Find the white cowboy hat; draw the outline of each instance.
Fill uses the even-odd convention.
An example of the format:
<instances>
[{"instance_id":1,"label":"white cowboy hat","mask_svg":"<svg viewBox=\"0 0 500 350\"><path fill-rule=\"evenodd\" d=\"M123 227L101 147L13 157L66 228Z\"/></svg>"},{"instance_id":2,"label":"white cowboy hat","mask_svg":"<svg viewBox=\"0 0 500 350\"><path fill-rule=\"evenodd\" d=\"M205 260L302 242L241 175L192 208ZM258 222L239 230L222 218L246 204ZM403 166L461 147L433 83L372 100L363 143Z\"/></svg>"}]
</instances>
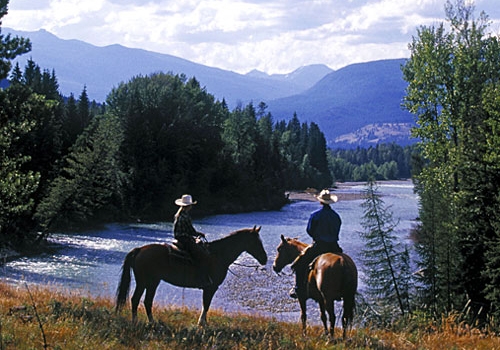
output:
<instances>
[{"instance_id":1,"label":"white cowboy hat","mask_svg":"<svg viewBox=\"0 0 500 350\"><path fill-rule=\"evenodd\" d=\"M322 203L326 204L330 204L334 203L338 201L338 197L334 194L331 194L329 190L324 188L316 198Z\"/></svg>"},{"instance_id":2,"label":"white cowboy hat","mask_svg":"<svg viewBox=\"0 0 500 350\"><path fill-rule=\"evenodd\" d=\"M179 206L188 206L196 204L198 202L192 200L192 196L188 194L186 194L181 196L181 198L175 200L175 204Z\"/></svg>"}]
</instances>

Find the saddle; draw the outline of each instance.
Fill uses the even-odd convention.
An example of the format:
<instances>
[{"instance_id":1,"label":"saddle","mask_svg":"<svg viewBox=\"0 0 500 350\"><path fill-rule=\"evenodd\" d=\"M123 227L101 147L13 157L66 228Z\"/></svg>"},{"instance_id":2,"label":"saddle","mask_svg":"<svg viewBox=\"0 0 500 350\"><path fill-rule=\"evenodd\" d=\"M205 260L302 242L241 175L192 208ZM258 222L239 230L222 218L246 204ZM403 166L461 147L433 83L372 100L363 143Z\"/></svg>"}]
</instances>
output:
<instances>
[{"instance_id":1,"label":"saddle","mask_svg":"<svg viewBox=\"0 0 500 350\"><path fill-rule=\"evenodd\" d=\"M184 260L192 264L195 264L195 260L191 252L185 248L185 247L180 241L176 240L175 240L168 246L170 247L169 252L171 255ZM196 242L198 246L199 246L208 251L206 246L204 242L200 240L197 240Z\"/></svg>"},{"instance_id":2,"label":"saddle","mask_svg":"<svg viewBox=\"0 0 500 350\"><path fill-rule=\"evenodd\" d=\"M175 240L169 245L167 245L169 248L169 253L170 255L180 259L186 261L187 263L194 264L194 261L190 253L190 252L183 248L181 243L179 241Z\"/></svg>"}]
</instances>

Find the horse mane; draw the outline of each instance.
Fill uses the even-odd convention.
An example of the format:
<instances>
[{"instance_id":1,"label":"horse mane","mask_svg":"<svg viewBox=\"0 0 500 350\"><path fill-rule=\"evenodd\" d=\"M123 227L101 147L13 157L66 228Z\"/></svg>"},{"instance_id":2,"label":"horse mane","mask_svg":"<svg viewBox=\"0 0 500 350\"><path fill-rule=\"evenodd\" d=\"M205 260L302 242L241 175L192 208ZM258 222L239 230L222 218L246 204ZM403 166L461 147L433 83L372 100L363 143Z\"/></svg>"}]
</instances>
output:
<instances>
[{"instance_id":1,"label":"horse mane","mask_svg":"<svg viewBox=\"0 0 500 350\"><path fill-rule=\"evenodd\" d=\"M286 239L288 243L293 242L295 242L295 244L303 248L307 247L310 244L305 243L301 241L296 238L292 238L288 237Z\"/></svg>"}]
</instances>

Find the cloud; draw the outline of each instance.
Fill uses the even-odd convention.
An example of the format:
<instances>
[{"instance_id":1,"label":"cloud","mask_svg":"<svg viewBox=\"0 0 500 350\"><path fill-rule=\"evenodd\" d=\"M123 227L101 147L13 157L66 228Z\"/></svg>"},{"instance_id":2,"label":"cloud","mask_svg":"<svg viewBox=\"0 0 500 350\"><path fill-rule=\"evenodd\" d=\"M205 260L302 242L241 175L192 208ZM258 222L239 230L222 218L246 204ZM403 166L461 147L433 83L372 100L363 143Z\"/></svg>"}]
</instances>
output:
<instances>
[{"instance_id":1,"label":"cloud","mask_svg":"<svg viewBox=\"0 0 500 350\"><path fill-rule=\"evenodd\" d=\"M203 64L244 73L256 69L272 73L286 73L307 64L322 63L336 69L351 63L387 58L399 58L408 56L407 46L419 25L431 25L443 21L445 0L211 0L204 1L190 0L29 0L11 0L8 14L4 19L4 26L20 30L36 30L43 28L64 39L79 39L100 46L118 43L128 46L174 55ZM476 8L486 10L494 18L500 17L496 0L476 0Z\"/></svg>"}]
</instances>

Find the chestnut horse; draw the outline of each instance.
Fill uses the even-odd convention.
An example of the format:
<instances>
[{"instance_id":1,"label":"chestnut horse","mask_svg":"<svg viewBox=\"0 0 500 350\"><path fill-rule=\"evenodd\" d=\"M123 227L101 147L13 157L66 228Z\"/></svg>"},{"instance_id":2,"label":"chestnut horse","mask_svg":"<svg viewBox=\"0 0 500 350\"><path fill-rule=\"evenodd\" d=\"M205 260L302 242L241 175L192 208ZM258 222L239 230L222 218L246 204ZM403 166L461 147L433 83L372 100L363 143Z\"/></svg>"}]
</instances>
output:
<instances>
[{"instance_id":1,"label":"chestnut horse","mask_svg":"<svg viewBox=\"0 0 500 350\"><path fill-rule=\"evenodd\" d=\"M321 313L321 317L326 335L334 336L335 317L334 301L343 300L343 313L342 318L343 336L344 340L346 336L346 329L352 322L358 278L357 269L352 259L345 253L336 254L332 253L325 253L316 258L311 264L311 268L308 273L307 283L308 291L307 296L298 295L298 299L301 310L301 317L303 333L306 334L306 302L309 297L318 302ZM302 252L309 245L292 238L286 238L281 234L281 241L277 249L278 253L274 261L273 266L274 271L278 273L287 265L292 263ZM327 320L325 310L328 312L330 320L330 330L328 333Z\"/></svg>"},{"instance_id":2,"label":"chestnut horse","mask_svg":"<svg viewBox=\"0 0 500 350\"><path fill-rule=\"evenodd\" d=\"M201 326L206 325L206 316L213 297L219 286L224 281L229 267L243 252L247 252L255 258L261 265L265 265L267 261L267 255L264 249L259 234L261 227L242 229L234 232L223 238L207 243L207 248L210 253L209 272L213 283L203 287L199 285L199 267L181 254L175 246L167 244L151 244L136 248L129 252L125 258L122 268L122 275L117 289L116 310L119 311L125 304L129 293L131 278L130 269L134 272L136 287L131 299L132 305L132 320L136 321L138 305L145 289L146 293L144 304L149 321L153 323L152 304L157 288L161 280L176 286L192 288L198 288L203 290L203 308L197 324Z\"/></svg>"}]
</instances>

